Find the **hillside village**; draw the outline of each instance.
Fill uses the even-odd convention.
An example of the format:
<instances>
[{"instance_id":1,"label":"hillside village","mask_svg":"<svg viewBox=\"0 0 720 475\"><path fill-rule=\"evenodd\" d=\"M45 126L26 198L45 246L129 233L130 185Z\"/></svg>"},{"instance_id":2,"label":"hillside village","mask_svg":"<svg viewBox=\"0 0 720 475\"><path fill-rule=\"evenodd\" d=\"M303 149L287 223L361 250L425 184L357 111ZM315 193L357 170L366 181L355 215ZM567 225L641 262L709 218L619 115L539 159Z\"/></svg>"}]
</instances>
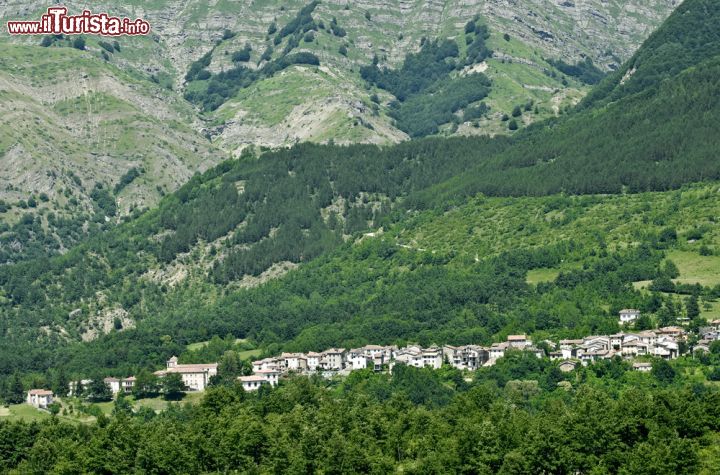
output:
<instances>
[{"instance_id":1,"label":"hillside village","mask_svg":"<svg viewBox=\"0 0 720 475\"><path fill-rule=\"evenodd\" d=\"M390 371L398 364L421 368L439 369L445 364L462 371L474 371L480 368L492 366L509 351L520 351L532 353L539 358L546 357L558 362L559 369L564 372L571 372L580 365L585 366L597 361L618 356L624 359L648 358L675 359L686 351L689 333L681 326L669 326L656 329L633 332L620 332L610 335L592 335L577 339L563 339L556 342L545 340L536 344L525 335L509 335L505 341L494 343L490 346L470 345L433 347L423 348L417 345L395 346L368 345L355 349L331 348L321 352L291 353L285 352L277 356L252 361L252 374L238 377L239 382L246 391L255 391L264 385L277 386L281 377L292 374L308 376L318 374L325 378L348 375L353 371L371 369L376 372ZM170 374L179 374L187 391L204 391L218 374L218 363L180 364L174 355L166 364L166 368L152 373L161 379ZM697 343L693 344L692 353L700 351L709 352L711 343L720 339L720 318L699 330ZM46 409L53 401L55 396L50 390L32 388L27 395L27 403L37 408ZM124 378L107 377L104 381L113 395L132 392L136 380L134 376ZM620 325L630 325L640 317L640 311L633 309L622 309L619 316ZM651 371L652 364L647 361L634 361L633 370L644 372ZM68 394L73 395L77 383L72 382ZM79 382L85 387L93 381L86 379Z\"/></svg>"}]
</instances>

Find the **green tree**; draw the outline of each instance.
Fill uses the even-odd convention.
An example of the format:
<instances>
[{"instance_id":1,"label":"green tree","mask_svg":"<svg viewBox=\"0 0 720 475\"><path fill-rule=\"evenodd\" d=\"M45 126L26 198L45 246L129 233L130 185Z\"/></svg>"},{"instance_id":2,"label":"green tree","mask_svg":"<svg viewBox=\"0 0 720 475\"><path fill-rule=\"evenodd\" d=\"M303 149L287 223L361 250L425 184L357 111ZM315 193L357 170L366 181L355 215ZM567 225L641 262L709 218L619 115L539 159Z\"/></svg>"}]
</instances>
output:
<instances>
[{"instance_id":1,"label":"green tree","mask_svg":"<svg viewBox=\"0 0 720 475\"><path fill-rule=\"evenodd\" d=\"M133 411L132 405L127 399L124 392L121 391L118 395L114 402L113 407L112 415L115 417L121 416L128 416L132 415Z\"/></svg>"},{"instance_id":2,"label":"green tree","mask_svg":"<svg viewBox=\"0 0 720 475\"><path fill-rule=\"evenodd\" d=\"M143 369L137 373L135 383L132 389L132 393L136 399L150 398L158 395L159 391L159 384L157 376L145 369Z\"/></svg>"},{"instance_id":3,"label":"green tree","mask_svg":"<svg viewBox=\"0 0 720 475\"><path fill-rule=\"evenodd\" d=\"M162 379L163 397L167 400L179 400L183 398L186 390L187 389L182 379L182 376L178 373L167 373Z\"/></svg>"},{"instance_id":4,"label":"green tree","mask_svg":"<svg viewBox=\"0 0 720 475\"><path fill-rule=\"evenodd\" d=\"M78 36L73 42L73 47L79 50L85 50L86 44L85 38L82 36Z\"/></svg>"},{"instance_id":5,"label":"green tree","mask_svg":"<svg viewBox=\"0 0 720 475\"><path fill-rule=\"evenodd\" d=\"M55 377L53 381L52 388L53 392L58 396L62 397L67 395L69 390L69 381L66 375L64 368L60 367L56 372Z\"/></svg>"},{"instance_id":6,"label":"green tree","mask_svg":"<svg viewBox=\"0 0 720 475\"><path fill-rule=\"evenodd\" d=\"M658 381L664 384L670 384L674 382L676 375L676 371L669 362L663 359L656 359L652 364L652 368L651 373Z\"/></svg>"},{"instance_id":7,"label":"green tree","mask_svg":"<svg viewBox=\"0 0 720 475\"><path fill-rule=\"evenodd\" d=\"M21 379L19 373L14 373L11 380L8 388L8 392L5 398L6 402L12 404L19 404L25 401L25 390Z\"/></svg>"},{"instance_id":8,"label":"green tree","mask_svg":"<svg viewBox=\"0 0 720 475\"><path fill-rule=\"evenodd\" d=\"M698 296L694 294L687 298L686 303L686 313L688 318L692 320L700 316L700 308L698 302Z\"/></svg>"},{"instance_id":9,"label":"green tree","mask_svg":"<svg viewBox=\"0 0 720 475\"><path fill-rule=\"evenodd\" d=\"M520 106L518 105L516 105L513 109L511 115L514 117L518 117L522 115L522 110Z\"/></svg>"},{"instance_id":10,"label":"green tree","mask_svg":"<svg viewBox=\"0 0 720 475\"><path fill-rule=\"evenodd\" d=\"M89 384L85 392L88 400L92 402L106 402L112 400L112 391L109 385L104 381L102 377L95 377Z\"/></svg>"}]
</instances>

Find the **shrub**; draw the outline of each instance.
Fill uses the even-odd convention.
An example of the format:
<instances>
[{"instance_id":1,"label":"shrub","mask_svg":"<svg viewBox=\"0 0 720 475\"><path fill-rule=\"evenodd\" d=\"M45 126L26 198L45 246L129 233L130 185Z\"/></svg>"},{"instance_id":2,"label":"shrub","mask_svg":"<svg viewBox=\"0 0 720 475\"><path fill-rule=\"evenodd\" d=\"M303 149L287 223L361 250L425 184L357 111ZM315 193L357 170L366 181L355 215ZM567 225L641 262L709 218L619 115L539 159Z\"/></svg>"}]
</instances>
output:
<instances>
[{"instance_id":1,"label":"shrub","mask_svg":"<svg viewBox=\"0 0 720 475\"><path fill-rule=\"evenodd\" d=\"M73 47L76 49L81 50L85 50L86 42L84 37L82 36L78 36L73 42Z\"/></svg>"}]
</instances>

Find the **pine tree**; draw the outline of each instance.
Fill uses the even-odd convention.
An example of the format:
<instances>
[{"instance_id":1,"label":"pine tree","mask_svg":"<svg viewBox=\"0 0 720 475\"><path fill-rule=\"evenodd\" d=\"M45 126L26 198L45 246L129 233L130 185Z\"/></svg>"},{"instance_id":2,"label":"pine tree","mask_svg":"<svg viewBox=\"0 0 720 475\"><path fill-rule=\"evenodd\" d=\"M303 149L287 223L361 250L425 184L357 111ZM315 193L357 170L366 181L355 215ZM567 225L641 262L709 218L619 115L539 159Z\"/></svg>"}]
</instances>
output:
<instances>
[{"instance_id":1,"label":"pine tree","mask_svg":"<svg viewBox=\"0 0 720 475\"><path fill-rule=\"evenodd\" d=\"M67 395L69 390L69 381L67 378L64 368L60 367L56 373L53 383L52 388L56 395L61 397Z\"/></svg>"},{"instance_id":2,"label":"pine tree","mask_svg":"<svg viewBox=\"0 0 720 475\"><path fill-rule=\"evenodd\" d=\"M700 310L698 302L698 298L697 295L692 295L687 299L686 304L686 308L687 318L692 319L697 318L700 314Z\"/></svg>"},{"instance_id":3,"label":"pine tree","mask_svg":"<svg viewBox=\"0 0 720 475\"><path fill-rule=\"evenodd\" d=\"M5 399L7 403L14 404L19 404L25 401L25 390L21 379L19 374L15 373L13 376L8 389L8 393Z\"/></svg>"},{"instance_id":4,"label":"pine tree","mask_svg":"<svg viewBox=\"0 0 720 475\"><path fill-rule=\"evenodd\" d=\"M88 386L87 392L88 398L91 402L106 402L112 400L112 391L109 385L100 377L95 377L92 381Z\"/></svg>"}]
</instances>

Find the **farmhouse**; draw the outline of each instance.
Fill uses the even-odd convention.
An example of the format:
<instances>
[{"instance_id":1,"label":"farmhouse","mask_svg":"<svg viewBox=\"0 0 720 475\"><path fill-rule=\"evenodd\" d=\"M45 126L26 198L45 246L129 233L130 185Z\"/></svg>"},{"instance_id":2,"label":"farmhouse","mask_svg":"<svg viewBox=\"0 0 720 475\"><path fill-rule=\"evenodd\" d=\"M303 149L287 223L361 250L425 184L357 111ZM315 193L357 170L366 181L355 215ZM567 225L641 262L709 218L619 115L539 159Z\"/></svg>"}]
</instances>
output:
<instances>
[{"instance_id":1,"label":"farmhouse","mask_svg":"<svg viewBox=\"0 0 720 475\"><path fill-rule=\"evenodd\" d=\"M650 372L652 368L652 364L647 362L637 362L633 363L633 370L641 372Z\"/></svg>"},{"instance_id":2,"label":"farmhouse","mask_svg":"<svg viewBox=\"0 0 720 475\"><path fill-rule=\"evenodd\" d=\"M33 389L28 391L27 398L26 402L36 408L43 409L47 409L48 406L53 403L53 399L54 395L52 391L43 389Z\"/></svg>"}]
</instances>

